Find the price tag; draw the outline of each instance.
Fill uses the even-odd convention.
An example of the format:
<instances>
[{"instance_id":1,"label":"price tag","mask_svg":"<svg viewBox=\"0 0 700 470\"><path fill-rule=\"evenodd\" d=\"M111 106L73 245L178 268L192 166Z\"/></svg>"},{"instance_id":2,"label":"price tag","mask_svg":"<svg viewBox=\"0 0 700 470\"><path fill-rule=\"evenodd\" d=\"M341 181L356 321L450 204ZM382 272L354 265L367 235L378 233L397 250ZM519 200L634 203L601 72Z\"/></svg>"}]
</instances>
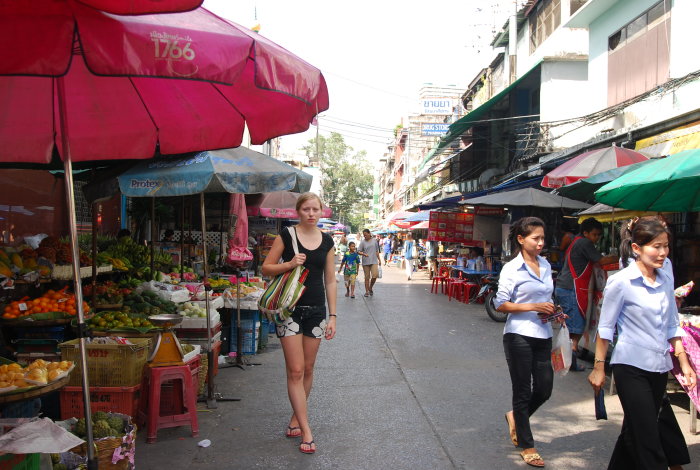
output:
<instances>
[{"instance_id":1,"label":"price tag","mask_svg":"<svg viewBox=\"0 0 700 470\"><path fill-rule=\"evenodd\" d=\"M65 298L60 298L62 299L58 299L57 302L58 303L68 302L66 301L69 299Z\"/></svg>"},{"instance_id":2,"label":"price tag","mask_svg":"<svg viewBox=\"0 0 700 470\"><path fill-rule=\"evenodd\" d=\"M28 310L27 304L23 302L19 304L18 303L18 307L20 311L24 311Z\"/></svg>"}]
</instances>

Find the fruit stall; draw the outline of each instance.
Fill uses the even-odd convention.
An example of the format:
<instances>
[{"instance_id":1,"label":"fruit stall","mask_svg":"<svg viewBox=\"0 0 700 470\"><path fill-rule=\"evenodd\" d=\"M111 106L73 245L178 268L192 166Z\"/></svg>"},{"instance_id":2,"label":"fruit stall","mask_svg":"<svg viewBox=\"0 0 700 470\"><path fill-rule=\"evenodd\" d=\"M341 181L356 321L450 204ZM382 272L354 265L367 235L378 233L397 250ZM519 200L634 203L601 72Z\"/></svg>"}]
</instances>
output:
<instances>
[{"instance_id":1,"label":"fruit stall","mask_svg":"<svg viewBox=\"0 0 700 470\"><path fill-rule=\"evenodd\" d=\"M236 278L223 273L211 275L206 288L194 270L177 268L168 254L157 251L152 271L150 250L127 237L120 238L100 237L100 250L94 260L87 245L80 255L83 303L89 335L86 346L92 426L100 468L132 468L137 427L145 427L149 441L155 440L157 432L147 427L153 407L148 407L149 385L158 379L149 370L184 367L195 396L204 396L211 366L214 378L220 363L237 352L237 329L231 320L240 294L243 311L243 354L255 354L265 344L269 328L257 312L257 299L264 285L259 278ZM35 249L25 244L0 247L0 330L2 342L0 373L0 418L6 431L41 413L77 438L85 438L85 416L77 335L76 302L69 265L71 258L66 241L56 237L44 237ZM181 415L188 413L173 381L167 380L158 384L160 412ZM85 447L82 443L62 452L50 453L54 470L74 468L85 463ZM0 459L0 468L38 468L38 457L28 453L21 462ZM174 351L164 352L164 344L173 338L178 346ZM216 360L209 364L207 352L210 347ZM93 278L92 264L99 266Z\"/></svg>"}]
</instances>

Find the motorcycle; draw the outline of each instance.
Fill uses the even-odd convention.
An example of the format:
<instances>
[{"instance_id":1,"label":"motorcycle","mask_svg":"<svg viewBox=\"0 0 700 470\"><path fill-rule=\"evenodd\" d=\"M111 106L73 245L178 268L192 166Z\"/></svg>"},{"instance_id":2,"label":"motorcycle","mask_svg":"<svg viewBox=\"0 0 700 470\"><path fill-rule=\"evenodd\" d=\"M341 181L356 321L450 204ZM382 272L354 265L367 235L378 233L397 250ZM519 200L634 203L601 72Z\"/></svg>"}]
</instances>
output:
<instances>
[{"instance_id":1,"label":"motorcycle","mask_svg":"<svg viewBox=\"0 0 700 470\"><path fill-rule=\"evenodd\" d=\"M498 282L499 276L495 275L488 275L481 279L482 285L476 297L478 300L483 300L487 314L493 320L497 322L505 322L508 314L497 311L495 305L493 304L498 288Z\"/></svg>"}]
</instances>

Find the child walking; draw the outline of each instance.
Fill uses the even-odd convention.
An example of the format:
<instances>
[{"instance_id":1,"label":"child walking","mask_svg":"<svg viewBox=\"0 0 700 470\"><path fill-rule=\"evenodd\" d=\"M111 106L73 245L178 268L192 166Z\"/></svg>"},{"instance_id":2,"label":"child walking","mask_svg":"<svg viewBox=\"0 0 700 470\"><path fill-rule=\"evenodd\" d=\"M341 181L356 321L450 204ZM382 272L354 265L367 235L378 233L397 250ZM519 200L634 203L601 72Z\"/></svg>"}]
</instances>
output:
<instances>
[{"instance_id":1,"label":"child walking","mask_svg":"<svg viewBox=\"0 0 700 470\"><path fill-rule=\"evenodd\" d=\"M339 274L345 266L344 277L346 292L345 297L355 298L355 284L358 272L358 268L360 263L360 257L356 250L356 246L354 242L349 242L348 247L349 251L344 254L338 272Z\"/></svg>"}]
</instances>

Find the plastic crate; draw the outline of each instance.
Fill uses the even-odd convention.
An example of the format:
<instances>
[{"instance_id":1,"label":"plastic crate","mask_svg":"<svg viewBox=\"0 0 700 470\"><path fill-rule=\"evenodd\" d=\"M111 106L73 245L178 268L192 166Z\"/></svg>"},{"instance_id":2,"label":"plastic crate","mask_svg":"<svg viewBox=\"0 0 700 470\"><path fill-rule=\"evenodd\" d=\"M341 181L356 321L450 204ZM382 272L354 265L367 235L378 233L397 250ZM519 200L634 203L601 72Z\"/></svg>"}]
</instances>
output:
<instances>
[{"instance_id":1,"label":"plastic crate","mask_svg":"<svg viewBox=\"0 0 700 470\"><path fill-rule=\"evenodd\" d=\"M31 352L29 353L17 353L15 354L17 362L21 365L26 367L28 365L32 362L38 359L42 359L48 362L61 362L61 357L59 353L53 353Z\"/></svg>"},{"instance_id":2,"label":"plastic crate","mask_svg":"<svg viewBox=\"0 0 700 470\"><path fill-rule=\"evenodd\" d=\"M47 354L54 353L58 353L58 346L61 341L53 339L16 339L11 341L18 353L43 353Z\"/></svg>"},{"instance_id":3,"label":"plastic crate","mask_svg":"<svg viewBox=\"0 0 700 470\"><path fill-rule=\"evenodd\" d=\"M182 328L174 330L178 338L185 339L207 339L207 328L195 328L189 329ZM212 337L218 333L222 330L223 325L220 321L212 327Z\"/></svg>"},{"instance_id":4,"label":"plastic crate","mask_svg":"<svg viewBox=\"0 0 700 470\"><path fill-rule=\"evenodd\" d=\"M31 454L6 454L0 455L0 470L40 470L40 453L33 453Z\"/></svg>"},{"instance_id":5,"label":"plastic crate","mask_svg":"<svg viewBox=\"0 0 700 470\"><path fill-rule=\"evenodd\" d=\"M66 328L64 324L63 326L35 327L17 327L13 328L14 337L18 339L42 339L55 340L59 342L64 341Z\"/></svg>"},{"instance_id":6,"label":"plastic crate","mask_svg":"<svg viewBox=\"0 0 700 470\"><path fill-rule=\"evenodd\" d=\"M136 415L138 408L138 403L140 396L140 390L141 384L130 387L90 387L90 394L91 410L93 413L99 411L121 413L132 417ZM79 418L84 417L83 392L82 387L67 386L60 390L60 403L61 419L64 420L74 417Z\"/></svg>"},{"instance_id":7,"label":"plastic crate","mask_svg":"<svg viewBox=\"0 0 700 470\"><path fill-rule=\"evenodd\" d=\"M255 354L257 350L261 321L259 311L255 310L241 310L241 327L243 332L241 349L243 355ZM238 352L237 346L237 330L236 319L232 318L231 328L229 338L230 343L229 352Z\"/></svg>"},{"instance_id":8,"label":"plastic crate","mask_svg":"<svg viewBox=\"0 0 700 470\"><path fill-rule=\"evenodd\" d=\"M147 338L131 338L132 345L112 344L86 344L89 385L99 387L132 387L141 383L143 368L147 361L150 347L151 339ZM78 386L82 384L80 365L78 339L59 344L62 359L73 361L76 365L69 382L68 386Z\"/></svg>"},{"instance_id":9,"label":"plastic crate","mask_svg":"<svg viewBox=\"0 0 700 470\"><path fill-rule=\"evenodd\" d=\"M265 315L261 315L261 324L259 337L258 344L258 352L266 348L268 343L269 329L269 321Z\"/></svg>"}]
</instances>

